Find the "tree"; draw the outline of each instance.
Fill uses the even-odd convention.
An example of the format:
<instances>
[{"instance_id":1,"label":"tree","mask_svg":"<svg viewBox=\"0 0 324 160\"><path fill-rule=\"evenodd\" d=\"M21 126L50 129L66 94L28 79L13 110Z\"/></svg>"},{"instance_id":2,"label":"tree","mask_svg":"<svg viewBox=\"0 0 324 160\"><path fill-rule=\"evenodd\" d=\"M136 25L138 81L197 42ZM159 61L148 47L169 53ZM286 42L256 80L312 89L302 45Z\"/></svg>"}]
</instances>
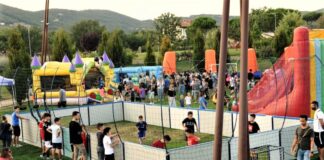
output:
<instances>
[{"instance_id":1,"label":"tree","mask_svg":"<svg viewBox=\"0 0 324 160\"><path fill-rule=\"evenodd\" d=\"M204 33L205 33L209 30L213 28L214 28L218 27L216 26L216 22L213 18L209 17L199 17L195 19L194 19L192 23L189 28L190 28L190 30L194 31L198 29L199 29Z\"/></svg>"},{"instance_id":2,"label":"tree","mask_svg":"<svg viewBox=\"0 0 324 160\"><path fill-rule=\"evenodd\" d=\"M8 38L8 52L9 66L9 70L7 74L12 74L17 73L20 75L15 76L16 89L16 93L17 93L16 97L17 103L21 105L22 104L22 100L26 98L27 86L26 82L27 82L28 75L30 75L30 64L31 60L26 50L25 44L21 33L18 28L13 28L13 29L9 31ZM19 69L19 73L15 71L17 70L15 69Z\"/></svg>"},{"instance_id":3,"label":"tree","mask_svg":"<svg viewBox=\"0 0 324 160\"><path fill-rule=\"evenodd\" d=\"M317 19L316 24L318 28L324 28L324 15L321 16L321 17Z\"/></svg>"},{"instance_id":4,"label":"tree","mask_svg":"<svg viewBox=\"0 0 324 160\"><path fill-rule=\"evenodd\" d=\"M112 61L115 65L117 67L122 66L127 64L127 57L123 49L122 35L122 31L118 30L116 30L112 32L110 38L109 36L108 45L108 55Z\"/></svg>"},{"instance_id":5,"label":"tree","mask_svg":"<svg viewBox=\"0 0 324 160\"><path fill-rule=\"evenodd\" d=\"M164 36L162 39L160 47L160 56L158 62L160 64L162 64L163 59L165 52L170 51L171 49L171 41L169 37L168 36Z\"/></svg>"},{"instance_id":6,"label":"tree","mask_svg":"<svg viewBox=\"0 0 324 160\"><path fill-rule=\"evenodd\" d=\"M309 22L313 22L316 21L320 16L321 18L322 13L316 12L310 12L305 14L304 14L302 18L303 18L303 20L309 23Z\"/></svg>"},{"instance_id":7,"label":"tree","mask_svg":"<svg viewBox=\"0 0 324 160\"><path fill-rule=\"evenodd\" d=\"M205 44L204 43L204 36L201 30L199 29L198 29L195 34L195 35L193 39L193 49L194 53L193 58L194 64L197 64L197 69L199 70L204 69L205 62L204 57L205 50L204 48Z\"/></svg>"},{"instance_id":8,"label":"tree","mask_svg":"<svg viewBox=\"0 0 324 160\"><path fill-rule=\"evenodd\" d=\"M29 37L30 39L30 43L31 51L32 53L36 53L41 51L41 47L42 33L41 29L37 27L33 27L27 26L18 25L17 28L21 34L24 41L26 48L26 50L29 54Z\"/></svg>"},{"instance_id":9,"label":"tree","mask_svg":"<svg viewBox=\"0 0 324 160\"><path fill-rule=\"evenodd\" d=\"M241 40L240 39L240 19L238 18L234 18L229 21L229 26L228 37L229 37L237 41Z\"/></svg>"},{"instance_id":10,"label":"tree","mask_svg":"<svg viewBox=\"0 0 324 160\"><path fill-rule=\"evenodd\" d=\"M150 37L147 38L146 49L146 53L147 53L144 61L145 65L150 66L154 66L156 65L156 61L155 56L153 52L151 41Z\"/></svg>"},{"instance_id":11,"label":"tree","mask_svg":"<svg viewBox=\"0 0 324 160\"><path fill-rule=\"evenodd\" d=\"M220 46L220 40L221 34L219 29L214 28L214 29L208 31L206 35L205 42L205 49L214 49L216 52L216 60L220 59L219 58Z\"/></svg>"},{"instance_id":12,"label":"tree","mask_svg":"<svg viewBox=\"0 0 324 160\"><path fill-rule=\"evenodd\" d=\"M289 13L283 17L284 18L280 21L279 25L276 30L275 33L273 44L273 47L275 52L277 56L280 56L283 52L285 47L289 45L292 42L293 34L294 29L299 26L304 25L305 23L299 14L295 12L291 12L293 13Z\"/></svg>"},{"instance_id":13,"label":"tree","mask_svg":"<svg viewBox=\"0 0 324 160\"><path fill-rule=\"evenodd\" d=\"M167 36L172 40L170 41L175 41L176 39L176 37L179 31L177 28L177 26L180 26L180 18L175 16L174 14L167 12L169 13L164 13L155 19L154 20L154 24L157 32L159 33L160 37Z\"/></svg>"},{"instance_id":14,"label":"tree","mask_svg":"<svg viewBox=\"0 0 324 160\"><path fill-rule=\"evenodd\" d=\"M72 35L73 39L76 43L77 50L78 49L82 51L92 51L96 49L99 43L100 36L105 29L105 27L99 24L99 22L95 20L84 20L77 23L72 26ZM91 42L92 40L95 40L95 42ZM87 44L90 43L92 44Z\"/></svg>"},{"instance_id":15,"label":"tree","mask_svg":"<svg viewBox=\"0 0 324 160\"><path fill-rule=\"evenodd\" d=\"M108 51L108 45L109 37L109 33L108 31L104 31L103 33L102 31L101 39L98 47L98 51L99 55L103 53L104 51Z\"/></svg>"},{"instance_id":16,"label":"tree","mask_svg":"<svg viewBox=\"0 0 324 160\"><path fill-rule=\"evenodd\" d=\"M71 40L68 33L63 29L59 29L55 32L54 37L52 51L52 55L53 55L52 59L56 61L62 61L64 55L67 55L71 61L72 57L73 59L73 54L71 44Z\"/></svg>"}]
</instances>

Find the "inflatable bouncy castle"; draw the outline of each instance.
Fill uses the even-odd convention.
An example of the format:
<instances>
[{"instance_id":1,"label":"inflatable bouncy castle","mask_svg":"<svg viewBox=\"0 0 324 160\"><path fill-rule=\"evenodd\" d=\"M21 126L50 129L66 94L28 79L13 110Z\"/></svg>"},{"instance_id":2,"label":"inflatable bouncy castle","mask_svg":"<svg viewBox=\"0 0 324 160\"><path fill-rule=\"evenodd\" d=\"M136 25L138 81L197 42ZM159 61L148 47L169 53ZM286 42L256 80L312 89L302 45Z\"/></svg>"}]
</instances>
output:
<instances>
[{"instance_id":1,"label":"inflatable bouncy castle","mask_svg":"<svg viewBox=\"0 0 324 160\"><path fill-rule=\"evenodd\" d=\"M311 115L312 113L310 103L314 100L318 101L323 111L324 107L324 95L322 92L324 88L324 30L310 30L305 27L299 27L294 30L293 42L292 42L291 46L287 47L282 55L273 66L272 68L265 70L261 79L257 84L248 94L249 113L257 113L269 115L288 116L297 117L302 114ZM233 110L238 110L238 108L233 108Z\"/></svg>"},{"instance_id":2,"label":"inflatable bouncy castle","mask_svg":"<svg viewBox=\"0 0 324 160\"><path fill-rule=\"evenodd\" d=\"M53 61L45 62L42 66L37 57L34 55L31 66L32 67L33 85L32 89L34 94L35 101L41 104L45 102L51 105L56 105L59 100L59 91L62 86L66 91L67 104L77 104L79 105L87 103L89 99L93 99L99 101L104 101L106 97L109 100L109 95L104 93L109 89L117 86L113 81L114 71L113 69L114 65L107 55L107 53L103 53L102 59L98 58L81 58L80 54L77 52L74 59L71 63L67 56L64 56L62 62Z\"/></svg>"}]
</instances>

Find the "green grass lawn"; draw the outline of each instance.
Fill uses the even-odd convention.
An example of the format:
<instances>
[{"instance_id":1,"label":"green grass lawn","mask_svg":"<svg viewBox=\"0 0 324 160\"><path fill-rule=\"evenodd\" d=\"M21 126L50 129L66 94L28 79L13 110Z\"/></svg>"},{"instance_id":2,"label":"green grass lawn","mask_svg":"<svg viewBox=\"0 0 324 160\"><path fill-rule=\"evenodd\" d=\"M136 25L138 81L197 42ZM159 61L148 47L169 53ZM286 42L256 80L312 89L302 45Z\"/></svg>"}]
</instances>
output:
<instances>
[{"instance_id":1,"label":"green grass lawn","mask_svg":"<svg viewBox=\"0 0 324 160\"><path fill-rule=\"evenodd\" d=\"M117 133L116 128L118 129L118 132L122 140L135 143L139 143L137 136L137 129L135 125L136 123L124 121L120 121L122 122L116 122L116 127L114 123L106 123L105 126L113 128L112 129L112 133ZM171 139L172 139L170 143L168 143L168 148L172 149L173 148L183 147L186 146L186 141L184 141L184 130L166 128L165 126L165 134L166 134L170 135ZM161 139L162 135L162 127L159 126L149 125L146 134L146 139L144 140L144 144L147 145L151 145L153 141L160 139ZM214 136L210 134L198 133L196 133L197 136L201 138L201 139L200 143L212 141L214 138ZM61 121L63 126L68 127L69 122L71 121L71 117L69 116L67 117L63 117ZM96 131L96 126L94 125L92 126L88 126L87 128L89 132L95 133Z\"/></svg>"}]
</instances>

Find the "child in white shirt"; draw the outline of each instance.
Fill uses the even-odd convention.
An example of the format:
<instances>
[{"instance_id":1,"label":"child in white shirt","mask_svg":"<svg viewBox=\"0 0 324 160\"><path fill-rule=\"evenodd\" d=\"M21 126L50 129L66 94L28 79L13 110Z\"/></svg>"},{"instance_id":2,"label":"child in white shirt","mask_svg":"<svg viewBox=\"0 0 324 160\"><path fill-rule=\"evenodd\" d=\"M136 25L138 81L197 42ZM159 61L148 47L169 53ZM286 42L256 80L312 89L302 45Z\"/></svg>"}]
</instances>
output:
<instances>
[{"instance_id":1,"label":"child in white shirt","mask_svg":"<svg viewBox=\"0 0 324 160\"><path fill-rule=\"evenodd\" d=\"M119 140L116 136L118 135L112 135L111 133L111 129L110 127L106 127L103 132L104 135L103 142L105 153L105 160L115 160L114 155L114 147L119 144ZM114 138L115 137L117 138Z\"/></svg>"},{"instance_id":2,"label":"child in white shirt","mask_svg":"<svg viewBox=\"0 0 324 160\"><path fill-rule=\"evenodd\" d=\"M185 103L186 107L191 107L191 100L192 100L190 92L188 92L186 97L185 98Z\"/></svg>"}]
</instances>

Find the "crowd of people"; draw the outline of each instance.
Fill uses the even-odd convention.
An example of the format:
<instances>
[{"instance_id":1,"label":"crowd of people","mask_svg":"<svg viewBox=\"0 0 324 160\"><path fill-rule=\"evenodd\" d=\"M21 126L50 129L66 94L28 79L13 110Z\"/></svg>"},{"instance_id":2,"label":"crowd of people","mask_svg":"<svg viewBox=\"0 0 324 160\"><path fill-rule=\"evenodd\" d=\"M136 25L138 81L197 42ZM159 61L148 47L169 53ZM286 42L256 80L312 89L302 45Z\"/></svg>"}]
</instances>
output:
<instances>
[{"instance_id":1,"label":"crowd of people","mask_svg":"<svg viewBox=\"0 0 324 160\"><path fill-rule=\"evenodd\" d=\"M216 73L206 72L185 72L168 75L161 76L157 79L155 75L151 75L148 71L144 74L139 74L137 78L132 77L128 77L128 75L121 75L119 84L115 96L114 101L127 101L136 102L134 101L145 102L151 104L153 104L161 98L167 97L168 105L171 107L191 107L195 104L198 104L200 109L207 109L209 99L212 99L215 104L217 100L217 83L218 79ZM230 108L237 103L239 87L239 75L236 71L232 73L226 73L226 87L228 87L229 91L228 93L225 93L225 100L224 105ZM248 86L248 91L254 86L256 82L253 74L251 69L248 74L249 83ZM138 87L133 84L138 83Z\"/></svg>"}]
</instances>

